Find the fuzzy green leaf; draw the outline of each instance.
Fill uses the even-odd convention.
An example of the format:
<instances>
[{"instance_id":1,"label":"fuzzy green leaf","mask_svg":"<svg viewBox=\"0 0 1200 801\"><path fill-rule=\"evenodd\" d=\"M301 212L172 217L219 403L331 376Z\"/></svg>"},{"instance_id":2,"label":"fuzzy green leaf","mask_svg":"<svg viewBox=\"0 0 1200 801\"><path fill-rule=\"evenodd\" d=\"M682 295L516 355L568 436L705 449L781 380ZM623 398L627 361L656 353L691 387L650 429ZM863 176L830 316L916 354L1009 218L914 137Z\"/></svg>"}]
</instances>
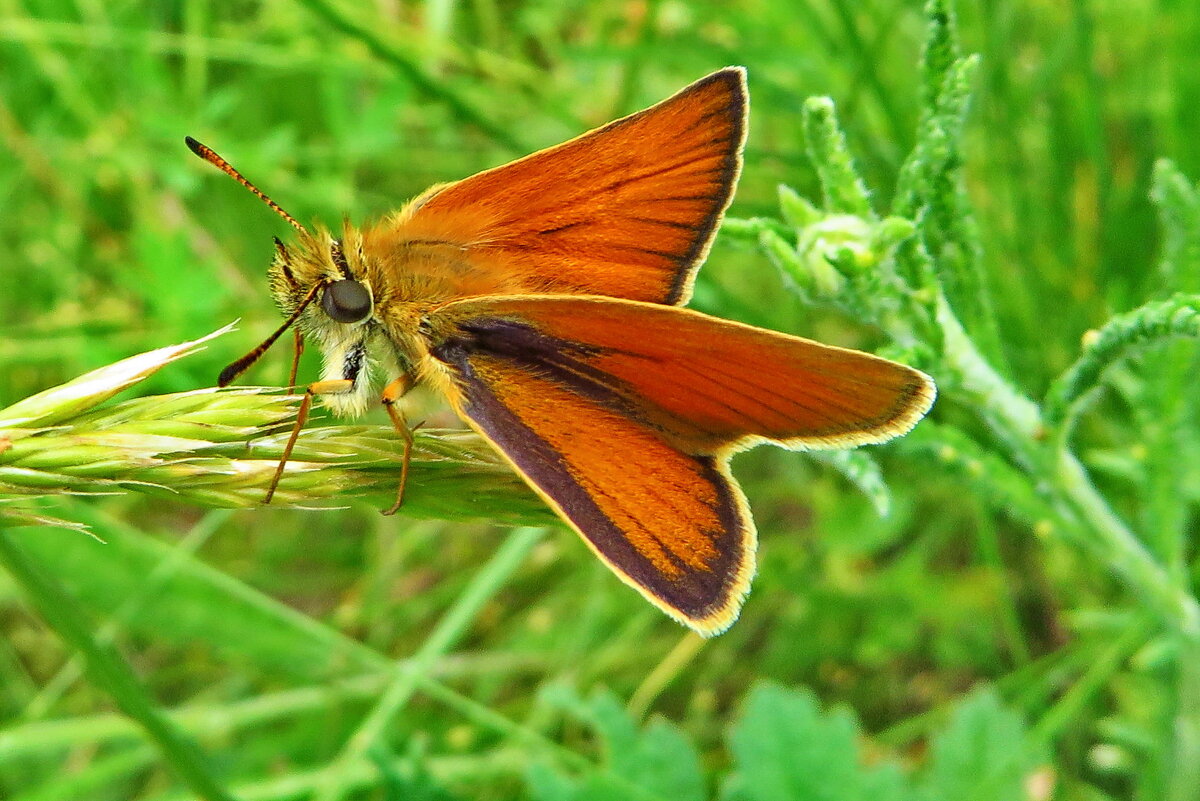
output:
<instances>
[{"instance_id":1,"label":"fuzzy green leaf","mask_svg":"<svg viewBox=\"0 0 1200 801\"><path fill-rule=\"evenodd\" d=\"M1158 208L1164 236L1161 270L1169 287L1177 291L1200 292L1200 190L1169 159L1161 159L1154 165L1151 196Z\"/></svg>"},{"instance_id":2,"label":"fuzzy green leaf","mask_svg":"<svg viewBox=\"0 0 1200 801\"><path fill-rule=\"evenodd\" d=\"M784 238L794 238L794 232L789 225L775 218L756 217L747 219L726 216L722 222L718 233L722 240L752 245L756 244L763 231L769 230Z\"/></svg>"},{"instance_id":3,"label":"fuzzy green leaf","mask_svg":"<svg viewBox=\"0 0 1200 801\"><path fill-rule=\"evenodd\" d=\"M865 450L832 450L830 451L812 451L807 454L816 461L827 465L836 470L860 491L870 502L879 516L884 517L889 513L891 505L891 494L885 483L878 462Z\"/></svg>"},{"instance_id":4,"label":"fuzzy green leaf","mask_svg":"<svg viewBox=\"0 0 1200 801\"><path fill-rule=\"evenodd\" d=\"M780 184L777 188L777 194L781 214L785 222L796 229L802 229L816 223L825 215L806 199L793 189L785 184Z\"/></svg>"},{"instance_id":5,"label":"fuzzy green leaf","mask_svg":"<svg viewBox=\"0 0 1200 801\"><path fill-rule=\"evenodd\" d=\"M811 692L800 692L767 683L751 692L730 735L730 744L737 768L724 790L723 797L726 801L903 801L915 798L906 786L904 776L896 764L886 763L869 768L864 767L858 743L861 733L853 714L846 711L823 712Z\"/></svg>"},{"instance_id":6,"label":"fuzzy green leaf","mask_svg":"<svg viewBox=\"0 0 1200 801\"><path fill-rule=\"evenodd\" d=\"M919 130L917 143L901 171L893 213L902 217L921 220L926 245L936 264L939 278L955 306L972 321L984 312L974 307L983 302L976 294L983 291L980 261L981 248L978 231L965 190L962 169L961 139L968 112L973 77L978 67L978 58L973 56L957 60L945 76L944 88L935 107L927 110L926 120Z\"/></svg>"},{"instance_id":7,"label":"fuzzy green leaf","mask_svg":"<svg viewBox=\"0 0 1200 801\"><path fill-rule=\"evenodd\" d=\"M961 140L969 108L972 83L979 64L978 56L960 57L954 15L946 0L929 0L924 10L929 23L922 58L921 110L916 144L901 169L892 213L908 219L920 219L921 237L933 261L941 286L968 331L975 336L982 351L995 358L1000 351L994 312L983 276L980 236L965 189ZM915 286L929 287L927 272L911 271L904 276Z\"/></svg>"},{"instance_id":8,"label":"fuzzy green leaf","mask_svg":"<svg viewBox=\"0 0 1200 801\"><path fill-rule=\"evenodd\" d=\"M762 229L758 237L758 244L762 251L781 274L786 286L808 303L815 302L818 278L800 258L794 245L775 232L769 229ZM832 268L827 264L824 269L832 273Z\"/></svg>"},{"instance_id":9,"label":"fuzzy green leaf","mask_svg":"<svg viewBox=\"0 0 1200 801\"><path fill-rule=\"evenodd\" d=\"M960 50L957 39L957 26L952 7L946 0L930 0L925 5L924 14L928 21L928 29L920 60L922 78L921 89L922 123L927 121L927 115L933 113L937 106L945 84L946 78L952 66L960 58Z\"/></svg>"},{"instance_id":10,"label":"fuzzy green leaf","mask_svg":"<svg viewBox=\"0 0 1200 801\"><path fill-rule=\"evenodd\" d=\"M634 790L641 797L666 801L701 801L707 796L698 753L676 726L663 720L654 720L641 731L611 693L597 692L586 700L580 699L571 692L560 687L546 699L564 708L574 717L589 725L598 737L606 770L575 778L540 762L532 767L527 777L534 796L541 801L583 801L630 798Z\"/></svg>"},{"instance_id":11,"label":"fuzzy green leaf","mask_svg":"<svg viewBox=\"0 0 1200 801\"><path fill-rule=\"evenodd\" d=\"M1089 334L1083 351L1074 364L1052 383L1046 395L1044 406L1044 417L1048 425L1069 424L1081 400L1098 385L1105 370L1129 353L1131 349L1179 336L1200 337L1200 294L1178 294L1166 300L1151 302L1129 312L1114 316L1098 330Z\"/></svg>"},{"instance_id":12,"label":"fuzzy green leaf","mask_svg":"<svg viewBox=\"0 0 1200 801\"><path fill-rule=\"evenodd\" d=\"M869 193L855 167L844 134L839 125L832 99L825 97L811 97L803 105L803 126L809 157L818 174L824 197L824 209L831 213L854 215L867 219L876 219L871 208Z\"/></svg>"},{"instance_id":13,"label":"fuzzy green leaf","mask_svg":"<svg viewBox=\"0 0 1200 801\"><path fill-rule=\"evenodd\" d=\"M1003 706L994 691L984 690L968 697L956 708L948 727L932 739L930 760L921 782L925 798L932 800L1008 801L1026 797L1026 783L1044 758L1040 748L1032 741L1021 718Z\"/></svg>"}]
</instances>

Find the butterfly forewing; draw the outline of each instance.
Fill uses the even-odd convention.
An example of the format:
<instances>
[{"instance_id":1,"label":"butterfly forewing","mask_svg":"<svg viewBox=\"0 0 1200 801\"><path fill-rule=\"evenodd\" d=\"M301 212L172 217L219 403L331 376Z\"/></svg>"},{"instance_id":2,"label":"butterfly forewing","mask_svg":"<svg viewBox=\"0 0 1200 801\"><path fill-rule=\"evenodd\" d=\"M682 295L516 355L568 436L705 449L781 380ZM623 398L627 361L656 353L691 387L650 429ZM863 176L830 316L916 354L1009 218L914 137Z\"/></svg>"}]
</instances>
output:
<instances>
[{"instance_id":1,"label":"butterfly forewing","mask_svg":"<svg viewBox=\"0 0 1200 801\"><path fill-rule=\"evenodd\" d=\"M426 193L372 238L393 242L435 242L456 245L455 258L490 276L505 276L521 292L588 294L680 305L689 299L694 273L706 254L739 174L746 127L746 95L744 70L729 67L704 78L657 105L530 156Z\"/></svg>"}]
</instances>

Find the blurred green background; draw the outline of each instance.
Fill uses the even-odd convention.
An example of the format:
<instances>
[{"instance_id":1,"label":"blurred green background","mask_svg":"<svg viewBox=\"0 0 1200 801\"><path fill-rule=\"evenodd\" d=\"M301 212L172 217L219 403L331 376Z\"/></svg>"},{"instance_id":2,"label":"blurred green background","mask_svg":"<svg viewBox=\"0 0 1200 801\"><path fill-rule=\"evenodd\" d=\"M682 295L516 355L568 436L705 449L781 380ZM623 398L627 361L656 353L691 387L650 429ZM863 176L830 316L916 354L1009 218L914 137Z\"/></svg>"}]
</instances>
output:
<instances>
[{"instance_id":1,"label":"blurred green background","mask_svg":"<svg viewBox=\"0 0 1200 801\"><path fill-rule=\"evenodd\" d=\"M733 217L775 216L777 183L820 197L799 126L805 97L830 95L878 208L886 207L901 164L916 140L926 19L918 2L795 0L529 0L138 2L0 0L0 407L133 353L198 337L240 317L240 330L158 374L138 392L174 392L212 385L218 371L278 325L263 274L284 222L183 147L185 134L211 145L303 222L361 221L387 213L432 183L460 178L642 107L727 63L749 68L752 125ZM991 684L1046 748L1024 798L1158 798L1174 747L1170 720L1184 690L1165 680L1146 641L1115 637L1113 620L1138 608L1101 568L1013 523L956 479L890 447L879 450L894 507L884 520L839 474L798 454L762 448L734 460L761 530L760 571L740 622L716 640L700 642L621 585L570 532L547 531L432 669L382 737L404 770L372 751L354 798L560 798L526 771L535 760L610 759L570 703L605 687L636 721L661 714L693 743L712 793L729 770L728 723L758 681L810 688L823 705L846 705L859 719L867 761L889 758L919 770L929 737L970 689ZM386 517L365 502L337 511L216 511L132 496L47 501L44 511L89 525L107 546L66 530L24 529L11 536L58 577L130 663L162 709L193 711L185 726L222 782L259 798L300 798L370 713L389 661L418 653L509 535L494 527ZM1155 295L1163 236L1149 197L1154 160L1167 156L1192 180L1200 176L1200 6L1184 0L982 0L957 6L963 51L982 55L962 155L999 332L994 363L1033 398L1076 357L1083 332ZM79 674L74 655L0 572L0 798L175 798L176 775L119 715L103 689ZM841 315L815 312L795 300L765 257L722 237L701 272L694 306L724 316L850 346L872 347L879 336ZM1123 404L1104 404L1077 436L1101 487L1119 512L1134 514L1140 495L1127 467L1148 453ZM289 358L281 347L247 377L259 383L283 382ZM1195 505L1188 495L1175 511L1194 540ZM945 395L934 417L963 416ZM311 352L300 377L317 375Z\"/></svg>"}]
</instances>

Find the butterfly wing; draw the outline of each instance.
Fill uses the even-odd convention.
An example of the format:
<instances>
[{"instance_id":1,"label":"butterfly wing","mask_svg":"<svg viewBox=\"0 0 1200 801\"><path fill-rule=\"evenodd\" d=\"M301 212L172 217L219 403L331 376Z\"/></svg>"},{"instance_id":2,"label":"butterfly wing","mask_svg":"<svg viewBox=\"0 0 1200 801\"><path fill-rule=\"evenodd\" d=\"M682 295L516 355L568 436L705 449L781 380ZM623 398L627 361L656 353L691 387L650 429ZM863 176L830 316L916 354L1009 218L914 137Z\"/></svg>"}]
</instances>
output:
<instances>
[{"instance_id":1,"label":"butterfly wing","mask_svg":"<svg viewBox=\"0 0 1200 801\"><path fill-rule=\"evenodd\" d=\"M532 360L512 358L504 346L497 350L451 338L436 349L437 357L449 368L459 391L451 398L459 414L496 447L548 504L582 536L596 554L621 578L670 615L704 634L717 634L735 620L754 569L755 530L742 493L729 474L725 460L682 452L606 396L609 390L601 383L575 384Z\"/></svg>"},{"instance_id":2,"label":"butterfly wing","mask_svg":"<svg viewBox=\"0 0 1200 801\"><path fill-rule=\"evenodd\" d=\"M716 634L735 620L754 568L755 530L741 491L727 469L730 452L755 441L772 440L794 447L834 447L886 440L910 428L932 403L933 385L922 373L885 360L662 305L589 297L525 296L474 299L445 304L429 318L431 355L451 380L450 397L460 414L505 455L529 482L620 577L673 617L705 634Z\"/></svg>"},{"instance_id":3,"label":"butterfly wing","mask_svg":"<svg viewBox=\"0 0 1200 801\"><path fill-rule=\"evenodd\" d=\"M689 452L715 454L767 440L795 449L840 448L886 441L909 430L927 411L936 393L932 380L917 370L867 353L835 347L678 308L605 298L558 296L509 296L469 299L442 305L436 315L452 326L452 339L475 352L521 363L581 392L607 392L603 402L618 406Z\"/></svg>"},{"instance_id":4,"label":"butterfly wing","mask_svg":"<svg viewBox=\"0 0 1200 801\"><path fill-rule=\"evenodd\" d=\"M455 260L488 276L506 276L514 292L592 294L679 305L689 300L694 273L705 257L739 175L746 128L747 99L744 69L727 67L702 79L656 105L556 146L452 184L433 188L368 238L368 248L403 248L412 242L456 245ZM375 253L376 258L387 259L390 253Z\"/></svg>"}]
</instances>

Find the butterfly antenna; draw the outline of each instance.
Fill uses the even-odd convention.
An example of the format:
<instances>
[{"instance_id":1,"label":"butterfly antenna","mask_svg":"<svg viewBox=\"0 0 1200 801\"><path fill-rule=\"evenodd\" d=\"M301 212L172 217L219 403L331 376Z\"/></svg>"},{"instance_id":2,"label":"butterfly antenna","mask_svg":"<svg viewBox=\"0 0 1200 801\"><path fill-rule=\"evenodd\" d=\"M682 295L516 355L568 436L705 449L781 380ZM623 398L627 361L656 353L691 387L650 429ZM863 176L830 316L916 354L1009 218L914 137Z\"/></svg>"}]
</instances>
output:
<instances>
[{"instance_id":1,"label":"butterfly antenna","mask_svg":"<svg viewBox=\"0 0 1200 801\"><path fill-rule=\"evenodd\" d=\"M228 385L257 361L282 334L295 322L324 286L326 282L318 282L310 289L308 293L292 313L276 331L254 349L222 370L218 379L218 387L224 387Z\"/></svg>"},{"instance_id":2,"label":"butterfly antenna","mask_svg":"<svg viewBox=\"0 0 1200 801\"><path fill-rule=\"evenodd\" d=\"M305 228L272 199L259 189L223 158L210 148L189 136L185 136L185 142L191 151L196 155L229 175L265 203L298 231L302 233L307 233Z\"/></svg>"}]
</instances>

